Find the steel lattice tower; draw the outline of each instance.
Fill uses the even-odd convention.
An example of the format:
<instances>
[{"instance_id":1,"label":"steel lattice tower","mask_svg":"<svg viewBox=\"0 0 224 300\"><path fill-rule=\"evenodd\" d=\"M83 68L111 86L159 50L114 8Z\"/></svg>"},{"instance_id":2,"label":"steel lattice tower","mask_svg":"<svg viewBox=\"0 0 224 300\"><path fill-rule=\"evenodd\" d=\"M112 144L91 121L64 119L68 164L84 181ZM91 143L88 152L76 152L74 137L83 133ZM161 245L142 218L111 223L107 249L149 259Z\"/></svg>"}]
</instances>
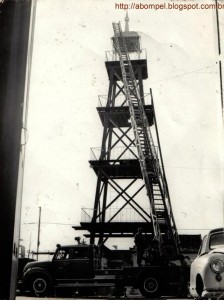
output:
<instances>
[{"instance_id":1,"label":"steel lattice tower","mask_svg":"<svg viewBox=\"0 0 224 300\"><path fill-rule=\"evenodd\" d=\"M105 64L109 80L108 96L99 98L100 104L97 109L103 128L102 144L100 149L92 149L93 157L90 161L90 165L97 175L97 182L93 212L83 210L84 216L81 222L81 227L74 228L90 231L85 237L90 237L90 243L94 244L97 237L101 246L109 237L132 237L140 226L146 234L157 237L161 244L166 240L166 246L170 247L172 252L176 254L179 250L175 238L177 234L170 203L169 195L162 158L158 133L155 116L151 90L148 98L145 94L143 82L148 78L146 52L141 49L140 37L137 32L129 31L128 16L126 16L125 32L121 30L120 24L113 23L114 32L113 43L113 50L106 53L106 60ZM149 201L148 208L143 208L141 200L143 190ZM110 197L109 188L115 192L114 197ZM129 218L123 218L128 208L129 210ZM154 128L153 138L150 127ZM120 203L114 209L115 203ZM161 239L162 235L166 238Z\"/></svg>"}]
</instances>

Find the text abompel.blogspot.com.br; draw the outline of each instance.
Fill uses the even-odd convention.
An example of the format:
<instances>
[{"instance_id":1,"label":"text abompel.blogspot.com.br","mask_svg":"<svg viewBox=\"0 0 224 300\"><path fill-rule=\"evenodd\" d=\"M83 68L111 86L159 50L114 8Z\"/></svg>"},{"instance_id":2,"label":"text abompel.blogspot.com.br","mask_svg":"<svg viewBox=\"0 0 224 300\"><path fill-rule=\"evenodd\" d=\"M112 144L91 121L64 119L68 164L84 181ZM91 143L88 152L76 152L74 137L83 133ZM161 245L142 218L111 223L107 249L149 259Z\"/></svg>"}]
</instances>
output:
<instances>
[{"instance_id":1,"label":"text abompel.blogspot.com.br","mask_svg":"<svg viewBox=\"0 0 224 300\"><path fill-rule=\"evenodd\" d=\"M201 9L205 10L212 9L224 9L224 2L223 4L219 3L207 4L209 3L186 3L182 4L173 2L171 3L163 3L159 4L141 3L137 3L133 2L128 4L129 3L125 3L119 2L120 3L115 3L115 9L121 9L128 10L126 9L153 10L163 10L167 9L168 10L180 10L178 11L187 10L194 10Z\"/></svg>"}]
</instances>

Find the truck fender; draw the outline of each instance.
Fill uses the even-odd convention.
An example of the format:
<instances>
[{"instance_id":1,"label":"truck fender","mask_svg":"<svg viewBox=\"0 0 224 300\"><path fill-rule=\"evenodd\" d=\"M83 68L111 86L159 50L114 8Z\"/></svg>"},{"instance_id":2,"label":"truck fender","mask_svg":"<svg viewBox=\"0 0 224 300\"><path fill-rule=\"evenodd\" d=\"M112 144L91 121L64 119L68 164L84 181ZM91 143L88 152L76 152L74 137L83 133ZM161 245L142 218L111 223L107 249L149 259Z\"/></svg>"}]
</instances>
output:
<instances>
[{"instance_id":1,"label":"truck fender","mask_svg":"<svg viewBox=\"0 0 224 300\"><path fill-rule=\"evenodd\" d=\"M27 271L24 275L23 282L23 286L27 286L25 285L28 284L30 279L37 275L41 275L41 274L47 277L47 278L52 285L53 283L53 281L52 277L49 273L49 272L42 268L38 267L37 268L33 268L28 270Z\"/></svg>"}]
</instances>

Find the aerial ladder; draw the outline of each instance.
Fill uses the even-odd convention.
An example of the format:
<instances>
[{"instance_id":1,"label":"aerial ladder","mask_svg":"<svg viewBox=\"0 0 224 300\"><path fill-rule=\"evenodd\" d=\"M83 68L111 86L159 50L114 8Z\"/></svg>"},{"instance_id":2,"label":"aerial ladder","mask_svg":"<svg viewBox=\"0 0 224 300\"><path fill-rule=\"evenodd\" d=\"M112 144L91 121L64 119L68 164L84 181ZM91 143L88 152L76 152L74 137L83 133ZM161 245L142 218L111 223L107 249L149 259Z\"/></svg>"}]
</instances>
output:
<instances>
[{"instance_id":1,"label":"aerial ladder","mask_svg":"<svg viewBox=\"0 0 224 300\"><path fill-rule=\"evenodd\" d=\"M135 142L138 154L138 157L142 175L145 185L150 204L151 221L153 226L154 237L157 241L160 254L172 259L180 256L180 246L178 234L173 215L167 183L164 169L160 164L159 157L157 153L157 149L154 143L147 117L144 108L144 99L141 98L137 82L133 70L129 54L122 31L120 23L113 23L114 37L114 46L119 58L122 75L122 79L124 86L126 99L129 107L131 124L134 134ZM162 235L161 225L165 226L166 230L165 235Z\"/></svg>"}]
</instances>

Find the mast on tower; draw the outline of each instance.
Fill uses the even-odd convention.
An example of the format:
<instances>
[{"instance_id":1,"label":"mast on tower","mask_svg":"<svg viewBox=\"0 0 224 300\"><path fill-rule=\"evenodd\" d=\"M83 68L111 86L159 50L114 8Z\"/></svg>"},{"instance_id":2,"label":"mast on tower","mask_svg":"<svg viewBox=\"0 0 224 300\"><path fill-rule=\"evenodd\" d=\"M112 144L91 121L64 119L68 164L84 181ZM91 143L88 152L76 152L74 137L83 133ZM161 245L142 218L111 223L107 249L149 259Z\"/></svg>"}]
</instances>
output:
<instances>
[{"instance_id":1,"label":"mast on tower","mask_svg":"<svg viewBox=\"0 0 224 300\"><path fill-rule=\"evenodd\" d=\"M127 9L125 20L125 32L128 32L129 30L129 20L128 11Z\"/></svg>"}]
</instances>

